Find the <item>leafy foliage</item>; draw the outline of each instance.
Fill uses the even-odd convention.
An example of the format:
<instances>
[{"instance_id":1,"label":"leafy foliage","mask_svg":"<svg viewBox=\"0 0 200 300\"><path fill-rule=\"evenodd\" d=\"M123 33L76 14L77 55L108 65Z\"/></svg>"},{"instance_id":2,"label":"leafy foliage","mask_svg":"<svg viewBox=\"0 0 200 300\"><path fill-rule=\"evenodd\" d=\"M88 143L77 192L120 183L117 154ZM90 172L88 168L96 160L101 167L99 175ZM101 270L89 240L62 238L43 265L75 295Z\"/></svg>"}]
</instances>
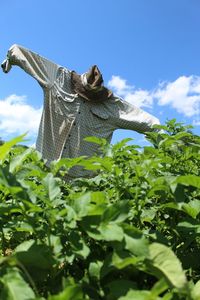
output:
<instances>
[{"instance_id":1,"label":"leafy foliage","mask_svg":"<svg viewBox=\"0 0 200 300\"><path fill-rule=\"evenodd\" d=\"M65 159L55 162L48 168L38 152L30 148L26 149L22 146L14 146L23 140L24 136L18 137L0 146L0 271L0 299L11 300L45 299L52 300L89 299L128 300L128 299L147 300L169 299L176 300L200 300L200 264L199 260L200 238L200 137L193 134L188 127L171 119L165 126L157 126L164 132L151 132L146 135L152 146L148 146L141 149L137 146L127 144L129 139L114 145L109 145L103 140L90 137L88 141L99 144L105 153L104 157ZM95 173L92 178L81 178L71 181L64 180L69 169L78 164Z\"/></svg>"}]
</instances>

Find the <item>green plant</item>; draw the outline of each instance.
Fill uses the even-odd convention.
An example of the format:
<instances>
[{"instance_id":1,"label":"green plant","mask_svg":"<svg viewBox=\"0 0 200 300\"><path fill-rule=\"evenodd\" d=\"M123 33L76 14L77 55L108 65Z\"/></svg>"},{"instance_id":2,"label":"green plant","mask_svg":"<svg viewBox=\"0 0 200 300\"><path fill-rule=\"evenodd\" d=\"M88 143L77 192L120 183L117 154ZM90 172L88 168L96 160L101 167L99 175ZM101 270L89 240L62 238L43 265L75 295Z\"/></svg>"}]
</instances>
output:
<instances>
[{"instance_id":1,"label":"green plant","mask_svg":"<svg viewBox=\"0 0 200 300\"><path fill-rule=\"evenodd\" d=\"M200 137L193 134L188 127L171 119L165 126L158 126L164 133L157 132L148 133L147 137L152 145L141 149L137 146L127 144L127 139L115 145L107 145L105 140L89 137L88 141L98 143L104 152L104 156L91 158L65 159L55 162L48 168L42 160L39 153L32 149L13 145L24 140L24 135L3 144L0 148L0 277L0 299L11 300L46 299L50 300L91 299L126 300L131 299L152 300L163 299L184 300L200 300L200 274L199 270L200 232ZM96 176L86 179L80 178L71 182L64 182L64 176L72 166L77 164L95 172Z\"/></svg>"}]
</instances>

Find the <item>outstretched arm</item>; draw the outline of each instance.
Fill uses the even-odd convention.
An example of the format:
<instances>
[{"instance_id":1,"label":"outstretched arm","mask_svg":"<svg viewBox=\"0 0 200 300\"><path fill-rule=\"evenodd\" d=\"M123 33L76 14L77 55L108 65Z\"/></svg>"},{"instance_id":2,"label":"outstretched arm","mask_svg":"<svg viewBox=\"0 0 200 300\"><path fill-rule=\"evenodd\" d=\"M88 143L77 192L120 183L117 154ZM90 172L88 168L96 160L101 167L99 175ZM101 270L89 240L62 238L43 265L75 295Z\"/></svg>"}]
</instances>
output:
<instances>
[{"instance_id":1,"label":"outstretched arm","mask_svg":"<svg viewBox=\"0 0 200 300\"><path fill-rule=\"evenodd\" d=\"M15 44L8 50L7 57L2 64L2 68L5 73L8 73L13 65L16 65L20 67L26 72L37 80L42 87L51 87L56 78L57 70L58 72L59 65L56 64L25 48L21 46Z\"/></svg>"},{"instance_id":2,"label":"outstretched arm","mask_svg":"<svg viewBox=\"0 0 200 300\"><path fill-rule=\"evenodd\" d=\"M126 101L121 100L117 103L118 107L119 115L117 122L118 129L119 128L124 129L128 129L136 131L140 133L143 133L155 130L154 128L153 130L153 125L159 125L160 121L155 117L150 114L139 108L134 106Z\"/></svg>"}]
</instances>

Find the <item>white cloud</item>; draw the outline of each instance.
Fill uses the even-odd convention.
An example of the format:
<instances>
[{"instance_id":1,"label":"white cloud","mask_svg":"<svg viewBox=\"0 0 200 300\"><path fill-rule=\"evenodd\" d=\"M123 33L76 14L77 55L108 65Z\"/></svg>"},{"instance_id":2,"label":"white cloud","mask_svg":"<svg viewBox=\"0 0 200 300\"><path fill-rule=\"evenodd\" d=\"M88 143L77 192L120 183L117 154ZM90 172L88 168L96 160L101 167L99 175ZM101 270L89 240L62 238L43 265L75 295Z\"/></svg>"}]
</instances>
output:
<instances>
[{"instance_id":1,"label":"white cloud","mask_svg":"<svg viewBox=\"0 0 200 300\"><path fill-rule=\"evenodd\" d=\"M192 125L195 126L200 126L200 120L198 118L197 120L193 120L193 121Z\"/></svg>"},{"instance_id":2,"label":"white cloud","mask_svg":"<svg viewBox=\"0 0 200 300\"><path fill-rule=\"evenodd\" d=\"M158 104L162 106L166 105L170 105L180 113L187 117L195 116L200 114L200 77L194 76L185 77L187 76L182 76L172 82L166 83L162 83L159 88L155 91L154 98L157 98Z\"/></svg>"},{"instance_id":3,"label":"white cloud","mask_svg":"<svg viewBox=\"0 0 200 300\"><path fill-rule=\"evenodd\" d=\"M150 91L139 89L135 89L135 87L133 86L128 85L126 80L121 78L120 76L112 76L111 80L108 83L109 88L113 89L114 92L121 97L122 97L127 101L133 104L134 105L141 107L141 106L146 107L151 107L153 102L152 94Z\"/></svg>"},{"instance_id":4,"label":"white cloud","mask_svg":"<svg viewBox=\"0 0 200 300\"><path fill-rule=\"evenodd\" d=\"M40 118L41 118L42 108L37 109L28 104L27 105L27 101L26 96L9 95L7 98L0 100L0 137L5 138L10 135L17 134L15 135L24 133L28 131L28 136L36 136L38 129Z\"/></svg>"},{"instance_id":5,"label":"white cloud","mask_svg":"<svg viewBox=\"0 0 200 300\"><path fill-rule=\"evenodd\" d=\"M137 89L133 86L128 85L126 80L118 76L112 76L111 80L108 82L108 86L113 89L114 92L125 99L127 101L137 106L142 107L152 107L155 102L160 106L165 106L167 105L173 108L179 113L187 117L199 116L200 112L200 77L191 75L193 76L181 76L172 82L163 82L158 85L154 90L149 91L147 90Z\"/></svg>"},{"instance_id":6,"label":"white cloud","mask_svg":"<svg viewBox=\"0 0 200 300\"><path fill-rule=\"evenodd\" d=\"M125 94L134 88L134 87L127 85L126 80L121 78L120 76L115 76L113 75L111 79L110 81L109 79L108 86L111 88L119 95L123 95Z\"/></svg>"},{"instance_id":7,"label":"white cloud","mask_svg":"<svg viewBox=\"0 0 200 300\"><path fill-rule=\"evenodd\" d=\"M135 106L142 107L140 106L147 107L151 107L153 102L153 98L150 92L149 92L145 90L137 90L131 93L127 93L127 95L125 95L125 100L135 105Z\"/></svg>"}]
</instances>

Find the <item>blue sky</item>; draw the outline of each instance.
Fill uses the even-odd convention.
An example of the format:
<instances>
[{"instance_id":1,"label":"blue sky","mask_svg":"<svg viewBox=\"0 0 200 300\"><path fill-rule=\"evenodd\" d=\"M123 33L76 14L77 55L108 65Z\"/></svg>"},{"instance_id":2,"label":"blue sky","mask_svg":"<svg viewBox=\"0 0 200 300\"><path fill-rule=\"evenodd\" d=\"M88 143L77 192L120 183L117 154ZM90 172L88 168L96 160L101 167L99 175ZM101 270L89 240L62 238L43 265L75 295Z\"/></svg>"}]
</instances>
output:
<instances>
[{"instance_id":1,"label":"blue sky","mask_svg":"<svg viewBox=\"0 0 200 300\"><path fill-rule=\"evenodd\" d=\"M0 25L0 60L3 61L10 46L15 43L22 45L59 64L75 70L80 73L85 72L92 64L97 64L104 75L104 82L116 93L132 103L139 106L159 118L163 125L167 119L174 118L187 124L193 124L195 133L200 134L200 40L199 36L200 20L200 0L63 0L1 0L0 7L1 12ZM6 140L28 130L31 143L35 141L43 103L43 93L37 82L18 67L13 67L9 74L0 73L0 137ZM121 130L114 133L113 142L129 137L136 138L136 143L145 144L143 136L129 131Z\"/></svg>"}]
</instances>

